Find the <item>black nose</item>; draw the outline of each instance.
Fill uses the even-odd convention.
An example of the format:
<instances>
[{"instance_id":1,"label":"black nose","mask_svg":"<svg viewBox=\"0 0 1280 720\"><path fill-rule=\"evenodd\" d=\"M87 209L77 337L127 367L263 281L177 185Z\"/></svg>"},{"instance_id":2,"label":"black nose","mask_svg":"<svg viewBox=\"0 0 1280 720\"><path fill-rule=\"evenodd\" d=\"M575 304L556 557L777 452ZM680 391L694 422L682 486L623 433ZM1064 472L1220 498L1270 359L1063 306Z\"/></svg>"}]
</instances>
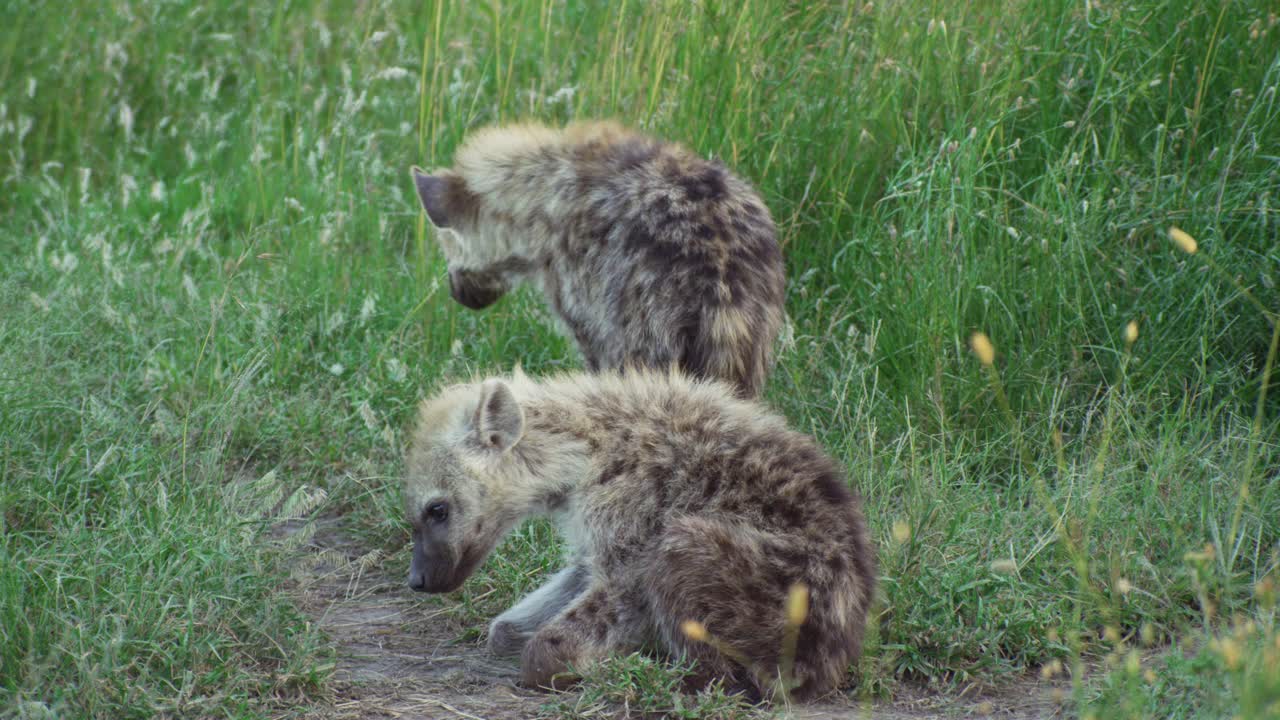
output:
<instances>
[{"instance_id":1,"label":"black nose","mask_svg":"<svg viewBox=\"0 0 1280 720\"><path fill-rule=\"evenodd\" d=\"M416 591L425 591L426 587L426 583L425 574L421 573L411 573L408 582L410 588Z\"/></svg>"}]
</instances>

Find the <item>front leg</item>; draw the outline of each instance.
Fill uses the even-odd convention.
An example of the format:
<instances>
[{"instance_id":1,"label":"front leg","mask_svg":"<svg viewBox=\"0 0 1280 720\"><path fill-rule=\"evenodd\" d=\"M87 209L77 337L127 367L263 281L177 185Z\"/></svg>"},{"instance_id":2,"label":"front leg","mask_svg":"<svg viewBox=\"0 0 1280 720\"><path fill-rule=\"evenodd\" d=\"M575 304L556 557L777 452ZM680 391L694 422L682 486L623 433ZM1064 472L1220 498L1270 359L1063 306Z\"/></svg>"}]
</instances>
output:
<instances>
[{"instance_id":1,"label":"front leg","mask_svg":"<svg viewBox=\"0 0 1280 720\"><path fill-rule=\"evenodd\" d=\"M638 610L627 603L625 595L611 589L596 578L591 587L578 596L564 612L538 630L524 648L521 664L521 683L527 687L538 687L563 690L579 680L575 672L613 652L635 650L639 645L644 631Z\"/></svg>"},{"instance_id":2,"label":"front leg","mask_svg":"<svg viewBox=\"0 0 1280 720\"><path fill-rule=\"evenodd\" d=\"M575 562L553 575L549 580L492 621L489 627L488 646L492 653L502 656L511 656L519 653L537 629L563 611L588 586L591 572L587 566Z\"/></svg>"}]
</instances>

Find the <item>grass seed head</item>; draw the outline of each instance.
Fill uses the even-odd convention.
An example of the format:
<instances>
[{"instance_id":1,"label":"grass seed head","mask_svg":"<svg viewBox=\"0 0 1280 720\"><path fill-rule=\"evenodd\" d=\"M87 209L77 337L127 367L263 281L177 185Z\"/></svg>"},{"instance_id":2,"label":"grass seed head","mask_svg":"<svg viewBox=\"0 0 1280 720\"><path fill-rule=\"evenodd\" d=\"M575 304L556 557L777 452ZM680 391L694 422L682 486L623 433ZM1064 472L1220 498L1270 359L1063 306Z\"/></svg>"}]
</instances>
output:
<instances>
[{"instance_id":1,"label":"grass seed head","mask_svg":"<svg viewBox=\"0 0 1280 720\"><path fill-rule=\"evenodd\" d=\"M904 544L911 538L911 529L909 524L903 520L895 520L892 526L891 533L893 540L899 544Z\"/></svg>"},{"instance_id":2,"label":"grass seed head","mask_svg":"<svg viewBox=\"0 0 1280 720\"><path fill-rule=\"evenodd\" d=\"M994 348L988 337L983 332L975 332L971 337L970 344L973 351L983 365L989 367L993 366L994 360Z\"/></svg>"},{"instance_id":3,"label":"grass seed head","mask_svg":"<svg viewBox=\"0 0 1280 720\"><path fill-rule=\"evenodd\" d=\"M1017 572L1018 568L1016 561L1009 559L1002 559L991 562L990 567L992 571L1001 574L1013 574Z\"/></svg>"},{"instance_id":4,"label":"grass seed head","mask_svg":"<svg viewBox=\"0 0 1280 720\"><path fill-rule=\"evenodd\" d=\"M1277 591L1276 584L1270 576L1265 577L1255 585L1254 592L1261 606L1267 610L1275 606L1277 598Z\"/></svg>"},{"instance_id":5,"label":"grass seed head","mask_svg":"<svg viewBox=\"0 0 1280 720\"><path fill-rule=\"evenodd\" d=\"M696 642L706 642L709 636L707 629L703 624L697 621L688 620L681 623L681 631L690 639Z\"/></svg>"},{"instance_id":6,"label":"grass seed head","mask_svg":"<svg viewBox=\"0 0 1280 720\"><path fill-rule=\"evenodd\" d=\"M1184 554L1184 561L1191 563L1206 563L1213 560L1215 556L1214 548L1212 544L1206 544L1201 551L1189 551Z\"/></svg>"},{"instance_id":7,"label":"grass seed head","mask_svg":"<svg viewBox=\"0 0 1280 720\"><path fill-rule=\"evenodd\" d=\"M1168 231L1169 238L1182 250L1188 254L1195 254L1198 248L1197 241L1190 235L1176 226L1171 226Z\"/></svg>"},{"instance_id":8,"label":"grass seed head","mask_svg":"<svg viewBox=\"0 0 1280 720\"><path fill-rule=\"evenodd\" d=\"M797 627L803 624L807 616L809 608L809 592L807 586L802 583L793 584L788 593L786 610L788 623L793 626Z\"/></svg>"},{"instance_id":9,"label":"grass seed head","mask_svg":"<svg viewBox=\"0 0 1280 720\"><path fill-rule=\"evenodd\" d=\"M1240 667L1242 659L1242 650L1239 643L1235 640L1231 638L1221 638L1212 642L1211 646L1221 658L1224 665L1228 670L1235 670Z\"/></svg>"}]
</instances>

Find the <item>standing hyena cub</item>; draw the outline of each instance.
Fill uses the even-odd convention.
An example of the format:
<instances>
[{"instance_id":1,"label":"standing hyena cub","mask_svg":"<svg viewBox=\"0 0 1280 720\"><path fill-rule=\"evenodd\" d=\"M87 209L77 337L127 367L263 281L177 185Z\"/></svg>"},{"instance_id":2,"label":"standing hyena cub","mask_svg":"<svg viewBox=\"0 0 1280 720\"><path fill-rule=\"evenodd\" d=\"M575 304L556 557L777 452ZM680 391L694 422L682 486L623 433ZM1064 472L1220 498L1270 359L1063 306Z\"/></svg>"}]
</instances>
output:
<instances>
[{"instance_id":1,"label":"standing hyena cub","mask_svg":"<svg viewBox=\"0 0 1280 720\"><path fill-rule=\"evenodd\" d=\"M677 365L693 375L727 380L748 398L760 394L770 365L770 353L783 319L784 267L771 216L755 191L718 162L706 160L687 150L604 122L554 129L533 125L490 128L471 135L456 154L454 168L430 174L412 169L417 191L447 259L452 297L471 309L485 308L523 280L534 284L575 339L590 370Z\"/></svg>"},{"instance_id":2,"label":"standing hyena cub","mask_svg":"<svg viewBox=\"0 0 1280 720\"><path fill-rule=\"evenodd\" d=\"M580 669L609 653L652 647L697 659L700 682L718 677L753 694L768 695L772 689L762 678L777 675L785 632L784 602L790 587L799 582L810 588L811 609L799 632L794 661L795 695L804 698L836 686L858 654L875 581L874 553L856 495L847 488L838 469L810 438L787 429L783 420L753 403L736 399L727 385L690 379L675 372L571 374L535 383L517 371L514 377L450 387L423 404L407 458L405 497L415 545L408 584L417 591L446 592L459 587L507 532L529 515L551 516L567 541L568 567L496 619L490 627L489 647L501 654L522 653L522 681L545 688L571 665ZM747 667L704 644L689 641L679 629L686 620L698 620Z\"/></svg>"}]
</instances>

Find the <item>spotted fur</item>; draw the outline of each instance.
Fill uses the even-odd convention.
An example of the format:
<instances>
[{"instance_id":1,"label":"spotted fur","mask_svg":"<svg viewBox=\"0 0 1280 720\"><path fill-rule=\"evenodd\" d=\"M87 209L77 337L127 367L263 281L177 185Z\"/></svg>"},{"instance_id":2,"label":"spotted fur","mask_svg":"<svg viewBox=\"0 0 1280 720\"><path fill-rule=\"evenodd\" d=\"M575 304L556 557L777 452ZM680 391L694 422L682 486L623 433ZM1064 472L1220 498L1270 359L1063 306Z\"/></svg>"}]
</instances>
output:
<instances>
[{"instance_id":1,"label":"spotted fur","mask_svg":"<svg viewBox=\"0 0 1280 720\"><path fill-rule=\"evenodd\" d=\"M524 683L553 688L569 666L581 668L609 654L649 647L698 660L699 682L719 678L754 695L769 696L781 662L787 589L800 582L811 590L811 610L798 635L794 697L805 698L837 686L858 654L876 578L874 554L856 492L850 490L835 463L807 436L789 430L782 419L753 402L737 399L727 384L692 379L678 372L636 372L564 375L537 382L520 374L450 387L423 403L407 457L404 497L415 543L409 585L432 593L457 589L503 536L525 517L548 516L559 527L568 548L566 568L490 624L489 644L496 653L521 654ZM705 644L690 641L679 628L686 619L700 621L742 661L736 661Z\"/></svg>"},{"instance_id":2,"label":"spotted fur","mask_svg":"<svg viewBox=\"0 0 1280 720\"><path fill-rule=\"evenodd\" d=\"M529 282L539 289L593 371L631 366L663 368L674 364L694 376L727 380L746 398L760 394L770 367L771 351L783 319L784 268L772 218L756 191L722 165L680 147L606 123L587 123L561 129L524 125L489 128L471 135L456 154L454 168L428 174L414 167L415 186L448 262L451 293L458 302L472 309L485 308L520 283Z\"/></svg>"}]
</instances>

